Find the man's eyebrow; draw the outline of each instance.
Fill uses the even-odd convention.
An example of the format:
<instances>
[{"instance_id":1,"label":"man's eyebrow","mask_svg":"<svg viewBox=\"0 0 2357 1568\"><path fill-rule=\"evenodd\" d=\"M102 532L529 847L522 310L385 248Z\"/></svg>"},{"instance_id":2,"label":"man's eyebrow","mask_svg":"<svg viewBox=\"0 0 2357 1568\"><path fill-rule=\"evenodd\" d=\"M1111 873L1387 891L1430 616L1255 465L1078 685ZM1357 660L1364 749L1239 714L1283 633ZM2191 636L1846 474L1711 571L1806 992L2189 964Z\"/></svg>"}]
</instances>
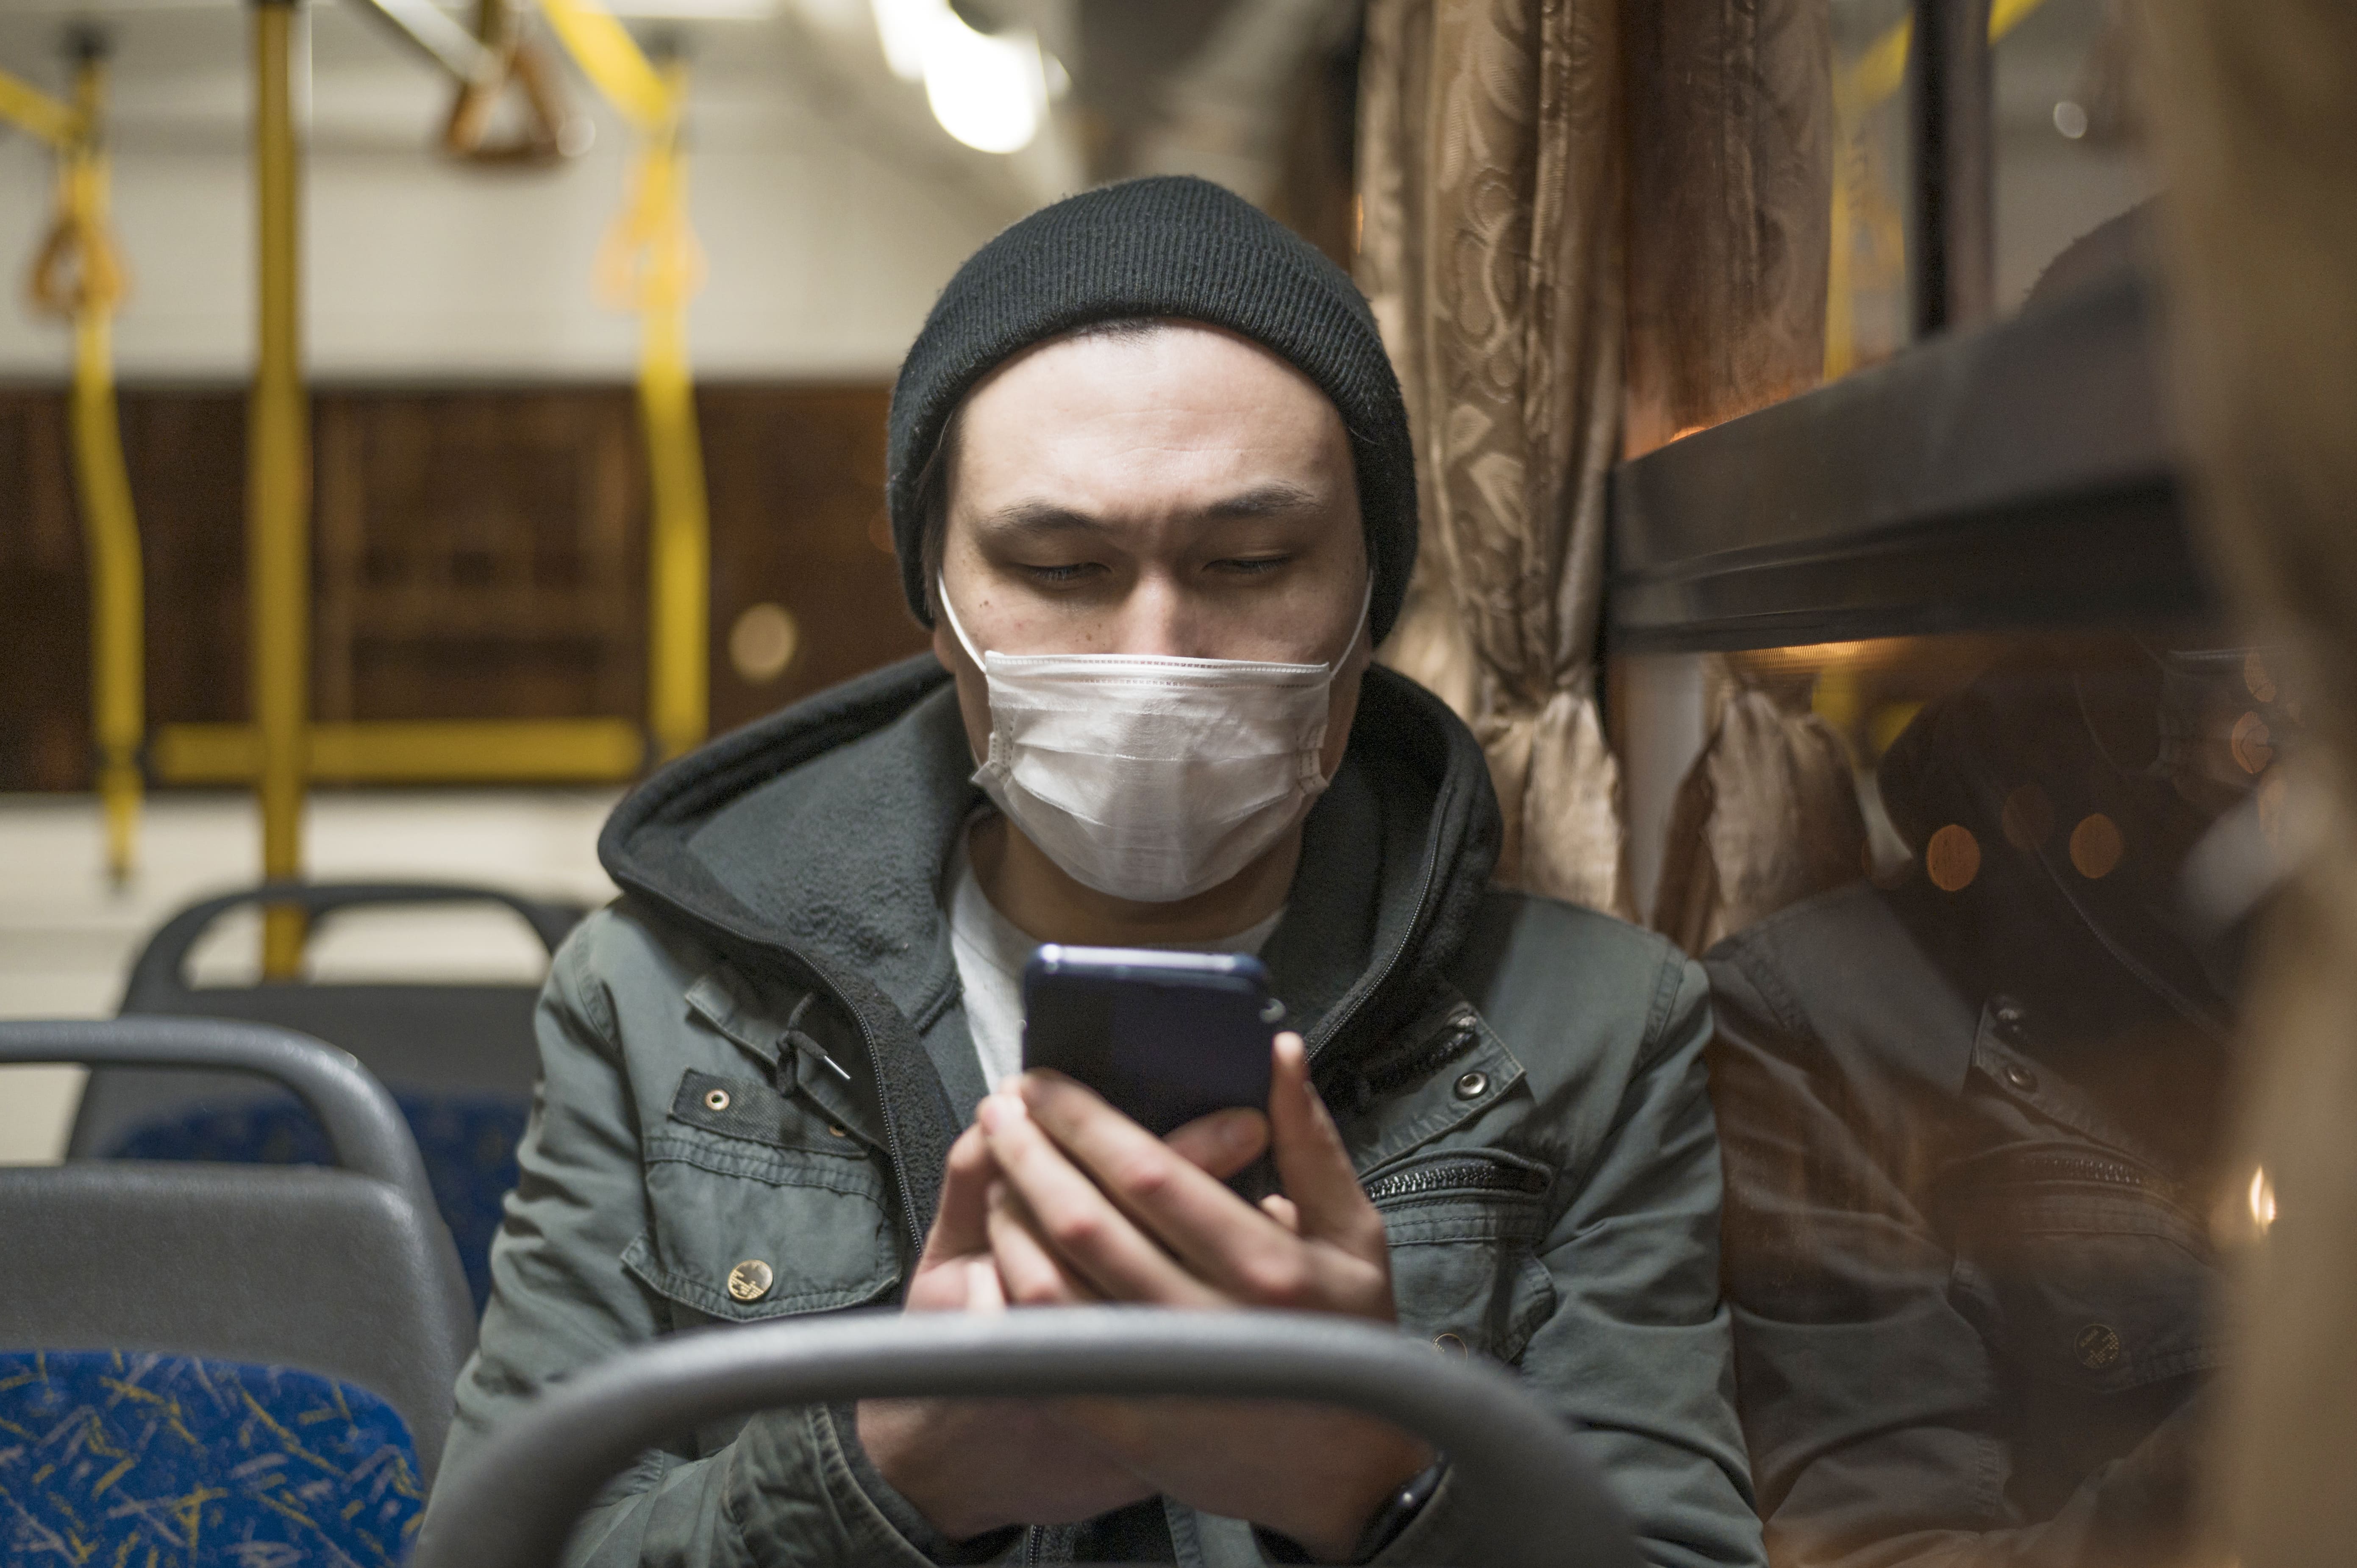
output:
<instances>
[{"instance_id":1,"label":"man's eyebrow","mask_svg":"<svg viewBox=\"0 0 2357 1568\"><path fill-rule=\"evenodd\" d=\"M1026 535L1054 533L1081 533L1104 527L1103 520L1043 498L1010 502L974 520L985 529ZM1199 513L1211 519L1233 519L1237 516L1281 516L1288 511L1314 511L1323 504L1316 492L1285 481L1269 481L1217 499Z\"/></svg>"},{"instance_id":2,"label":"man's eyebrow","mask_svg":"<svg viewBox=\"0 0 2357 1568\"><path fill-rule=\"evenodd\" d=\"M1100 531L1107 526L1102 520L1088 513L1042 498L1018 500L984 514L976 521L982 529L1028 537ZM1218 499L1198 514L1214 521L1275 516L1318 509L1323 502L1316 492L1291 483L1273 480Z\"/></svg>"},{"instance_id":3,"label":"man's eyebrow","mask_svg":"<svg viewBox=\"0 0 2357 1568\"><path fill-rule=\"evenodd\" d=\"M1035 499L1017 501L989 512L976 520L979 527L1029 536L1037 536L1077 531L1097 531L1105 526L1099 520L1084 513L1046 499Z\"/></svg>"},{"instance_id":4,"label":"man's eyebrow","mask_svg":"<svg viewBox=\"0 0 2357 1568\"><path fill-rule=\"evenodd\" d=\"M1270 481L1222 499L1205 509L1204 515L1216 519L1265 517L1318 509L1322 499L1311 490L1283 481Z\"/></svg>"}]
</instances>

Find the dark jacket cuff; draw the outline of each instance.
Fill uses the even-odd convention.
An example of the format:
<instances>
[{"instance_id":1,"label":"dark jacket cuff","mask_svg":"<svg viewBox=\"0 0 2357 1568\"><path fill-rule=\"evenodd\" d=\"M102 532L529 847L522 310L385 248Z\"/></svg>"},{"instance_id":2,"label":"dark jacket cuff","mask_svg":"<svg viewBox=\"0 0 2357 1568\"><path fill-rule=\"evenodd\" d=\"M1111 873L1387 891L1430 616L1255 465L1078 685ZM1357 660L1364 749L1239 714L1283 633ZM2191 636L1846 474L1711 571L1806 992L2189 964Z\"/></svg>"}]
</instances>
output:
<instances>
[{"instance_id":1,"label":"dark jacket cuff","mask_svg":"<svg viewBox=\"0 0 2357 1568\"><path fill-rule=\"evenodd\" d=\"M1003 1553L1019 1532L1020 1526L1010 1526L961 1541L948 1539L882 1476L865 1451L858 1436L856 1402L829 1405L828 1414L852 1479L884 1518L918 1552L946 1567L989 1563Z\"/></svg>"}]
</instances>

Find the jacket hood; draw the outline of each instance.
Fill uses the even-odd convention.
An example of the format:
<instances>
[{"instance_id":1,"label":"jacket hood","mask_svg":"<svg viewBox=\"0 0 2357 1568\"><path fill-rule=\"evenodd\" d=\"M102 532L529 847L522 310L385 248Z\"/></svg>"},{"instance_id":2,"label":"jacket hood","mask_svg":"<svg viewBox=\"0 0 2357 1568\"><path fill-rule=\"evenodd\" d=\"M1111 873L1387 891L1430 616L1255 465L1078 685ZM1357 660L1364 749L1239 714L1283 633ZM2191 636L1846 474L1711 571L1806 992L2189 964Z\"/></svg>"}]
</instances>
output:
<instances>
[{"instance_id":1,"label":"jacket hood","mask_svg":"<svg viewBox=\"0 0 2357 1568\"><path fill-rule=\"evenodd\" d=\"M641 911L685 929L747 970L833 993L855 1017L867 1049L893 1158L913 1211L930 1217L946 1150L962 1124L920 1036L957 995L940 887L957 831L983 800L949 674L928 654L887 667L759 721L668 766L624 800L598 842L602 865ZM1467 937L1494 866L1501 832L1499 811L1479 743L1438 698L1380 665L1366 671L1347 757L1306 821L1303 854L1285 917L1264 952L1275 988L1305 1036L1322 1081L1353 1070L1417 1010Z\"/></svg>"}]
</instances>

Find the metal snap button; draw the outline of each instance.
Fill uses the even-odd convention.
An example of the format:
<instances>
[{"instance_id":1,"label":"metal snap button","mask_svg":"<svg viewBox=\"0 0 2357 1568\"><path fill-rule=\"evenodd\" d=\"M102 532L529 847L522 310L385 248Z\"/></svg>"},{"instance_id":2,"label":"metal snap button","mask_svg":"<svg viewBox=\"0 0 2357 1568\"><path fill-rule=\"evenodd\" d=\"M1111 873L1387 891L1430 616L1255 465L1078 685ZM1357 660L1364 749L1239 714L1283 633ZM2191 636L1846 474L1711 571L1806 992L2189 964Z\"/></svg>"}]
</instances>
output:
<instances>
[{"instance_id":1,"label":"metal snap button","mask_svg":"<svg viewBox=\"0 0 2357 1568\"><path fill-rule=\"evenodd\" d=\"M1491 1082L1486 1072L1476 1069L1468 1071L1457 1079L1454 1085L1454 1093L1459 1100L1469 1101L1477 1099L1485 1093Z\"/></svg>"},{"instance_id":2,"label":"metal snap button","mask_svg":"<svg viewBox=\"0 0 2357 1568\"><path fill-rule=\"evenodd\" d=\"M730 1296L742 1304L757 1301L768 1294L774 1282L774 1275L770 1264L759 1259L749 1259L739 1262L730 1271L726 1283Z\"/></svg>"},{"instance_id":3,"label":"metal snap button","mask_svg":"<svg viewBox=\"0 0 2357 1568\"><path fill-rule=\"evenodd\" d=\"M1469 1348L1465 1340L1455 1332L1444 1332L1435 1337L1432 1342L1436 1349L1447 1354L1469 1354Z\"/></svg>"},{"instance_id":4,"label":"metal snap button","mask_svg":"<svg viewBox=\"0 0 2357 1568\"><path fill-rule=\"evenodd\" d=\"M2117 1361L2122 1350L2122 1339L2111 1326L2097 1323L2089 1325L2081 1330L2074 1341L2074 1350L2081 1366L2092 1370L2101 1369Z\"/></svg>"},{"instance_id":5,"label":"metal snap button","mask_svg":"<svg viewBox=\"0 0 2357 1568\"><path fill-rule=\"evenodd\" d=\"M2021 1004L2011 997L2000 995L1993 1000L1992 1015L1998 1033L2007 1040L2018 1040L2025 1032L2027 1015Z\"/></svg>"},{"instance_id":6,"label":"metal snap button","mask_svg":"<svg viewBox=\"0 0 2357 1568\"><path fill-rule=\"evenodd\" d=\"M845 1138L849 1135L845 1128L838 1124L830 1124L827 1129L828 1135L838 1138Z\"/></svg>"},{"instance_id":7,"label":"metal snap button","mask_svg":"<svg viewBox=\"0 0 2357 1568\"><path fill-rule=\"evenodd\" d=\"M726 1090L716 1088L707 1091L703 1098L703 1104L709 1111L716 1112L726 1111L732 1102L732 1097Z\"/></svg>"},{"instance_id":8,"label":"metal snap button","mask_svg":"<svg viewBox=\"0 0 2357 1568\"><path fill-rule=\"evenodd\" d=\"M2035 1074L2029 1069L2017 1064L2007 1064L2003 1070L2006 1080L2018 1090L2026 1092L2035 1090L2038 1080Z\"/></svg>"}]
</instances>

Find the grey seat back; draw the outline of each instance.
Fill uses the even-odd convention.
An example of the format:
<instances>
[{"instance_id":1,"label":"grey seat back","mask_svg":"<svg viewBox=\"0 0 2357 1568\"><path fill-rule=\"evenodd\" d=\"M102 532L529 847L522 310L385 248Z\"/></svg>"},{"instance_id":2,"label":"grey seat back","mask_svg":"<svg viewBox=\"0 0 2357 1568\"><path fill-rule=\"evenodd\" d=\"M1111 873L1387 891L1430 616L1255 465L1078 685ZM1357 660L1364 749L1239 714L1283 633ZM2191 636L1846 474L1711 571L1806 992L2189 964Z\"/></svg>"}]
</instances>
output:
<instances>
[{"instance_id":1,"label":"grey seat back","mask_svg":"<svg viewBox=\"0 0 2357 1568\"><path fill-rule=\"evenodd\" d=\"M1496 1367L1436 1355L1426 1344L1372 1325L1323 1315L1086 1307L996 1314L849 1315L680 1336L626 1352L542 1392L436 1493L410 1568L539 1568L557 1562L573 1523L601 1486L647 1448L707 1421L777 1406L879 1397L1167 1396L1300 1400L1355 1408L1421 1434L1448 1456L1459 1513L1475 1533L1455 1555L1484 1568L1636 1568L1637 1549L1611 1494L1563 1422Z\"/></svg>"},{"instance_id":2,"label":"grey seat back","mask_svg":"<svg viewBox=\"0 0 2357 1568\"><path fill-rule=\"evenodd\" d=\"M0 1348L156 1351L297 1368L359 1384L384 1398L405 1420L428 1479L439 1464L459 1368L473 1347L474 1323L455 1249L436 1214L414 1143L389 1095L348 1053L278 1028L208 1019L129 1018L92 1022L0 1022L0 1063L59 1062L234 1071L272 1079L296 1094L328 1131L337 1169L95 1161L0 1169Z\"/></svg>"},{"instance_id":3,"label":"grey seat back","mask_svg":"<svg viewBox=\"0 0 2357 1568\"><path fill-rule=\"evenodd\" d=\"M221 1017L272 1024L314 1036L350 1051L378 1079L397 1090L496 1097L522 1104L532 1092L537 1064L531 1024L538 989L535 985L462 983L264 984L198 988L188 982L188 958L208 928L232 908L266 903L296 904L318 920L361 907L490 902L514 909L552 953L583 912L576 908L460 884L268 884L206 899L176 915L158 929L135 963L122 1006L124 1014ZM274 1098L274 1091L247 1077L167 1073L128 1067L93 1069L69 1140L70 1157L95 1157L113 1151L134 1130L192 1113L234 1110Z\"/></svg>"}]
</instances>

